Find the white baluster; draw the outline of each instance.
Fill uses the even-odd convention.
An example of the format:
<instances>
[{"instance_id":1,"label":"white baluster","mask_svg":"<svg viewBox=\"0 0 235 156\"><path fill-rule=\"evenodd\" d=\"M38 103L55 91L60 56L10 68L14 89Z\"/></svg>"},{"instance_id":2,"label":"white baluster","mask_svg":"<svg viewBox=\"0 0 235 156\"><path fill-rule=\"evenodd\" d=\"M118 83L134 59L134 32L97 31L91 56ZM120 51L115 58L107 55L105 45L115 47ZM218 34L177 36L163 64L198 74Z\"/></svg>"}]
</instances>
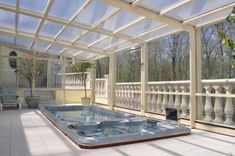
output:
<instances>
[{"instance_id":1,"label":"white baluster","mask_svg":"<svg viewBox=\"0 0 235 156\"><path fill-rule=\"evenodd\" d=\"M163 96L162 109L164 115L165 113L165 109L168 105L168 94L164 94ZM167 93L168 89L167 86L165 86L163 87L164 93Z\"/></svg>"},{"instance_id":2,"label":"white baluster","mask_svg":"<svg viewBox=\"0 0 235 156\"><path fill-rule=\"evenodd\" d=\"M123 100L123 104L122 102L123 107L126 107L127 96L127 92L125 91L127 91L127 87L125 86L123 86L123 91L124 89L123 95L124 93Z\"/></svg>"},{"instance_id":3,"label":"white baluster","mask_svg":"<svg viewBox=\"0 0 235 156\"><path fill-rule=\"evenodd\" d=\"M157 113L161 113L162 111L162 94L158 94L157 99L156 109ZM158 86L157 89L158 92L161 92L162 90L161 86Z\"/></svg>"},{"instance_id":4,"label":"white baluster","mask_svg":"<svg viewBox=\"0 0 235 156\"><path fill-rule=\"evenodd\" d=\"M127 88L126 92L127 90L126 95L126 107L129 108L130 108L130 86L129 85L125 87Z\"/></svg>"},{"instance_id":5,"label":"white baluster","mask_svg":"<svg viewBox=\"0 0 235 156\"><path fill-rule=\"evenodd\" d=\"M134 109L137 109L138 107L138 101L139 99L137 91L138 93L138 86L135 85L134 88L135 88L134 101Z\"/></svg>"},{"instance_id":6,"label":"white baluster","mask_svg":"<svg viewBox=\"0 0 235 156\"><path fill-rule=\"evenodd\" d=\"M123 86L119 86L120 88L120 101L119 106L122 106L123 102L123 97L124 99L123 95L124 97L123 90Z\"/></svg>"},{"instance_id":7,"label":"white baluster","mask_svg":"<svg viewBox=\"0 0 235 156\"><path fill-rule=\"evenodd\" d=\"M206 102L204 107L205 115L204 121L211 122L212 120L212 113L213 109L212 105L211 98L210 96L206 96ZM205 87L206 91L207 94L211 94L212 87L211 86L207 86Z\"/></svg>"},{"instance_id":8,"label":"white baluster","mask_svg":"<svg viewBox=\"0 0 235 156\"><path fill-rule=\"evenodd\" d=\"M178 116L180 116L180 103L181 105L180 100L180 95L176 94L175 97L175 99L174 108L177 109ZM175 92L178 93L180 93L180 87L178 86L175 87Z\"/></svg>"},{"instance_id":9,"label":"white baluster","mask_svg":"<svg viewBox=\"0 0 235 156\"><path fill-rule=\"evenodd\" d=\"M138 90L139 94L138 92L138 98L137 109L140 110L140 108L141 96L140 92L141 88L142 87L138 86Z\"/></svg>"},{"instance_id":10,"label":"white baluster","mask_svg":"<svg viewBox=\"0 0 235 156\"><path fill-rule=\"evenodd\" d=\"M152 94L151 107L151 111L156 112L156 94ZM156 90L154 86L152 86L152 91L155 92Z\"/></svg>"},{"instance_id":11,"label":"white baluster","mask_svg":"<svg viewBox=\"0 0 235 156\"><path fill-rule=\"evenodd\" d=\"M148 92L150 93L146 94L147 96L147 104L146 111L151 111L151 107L150 109L151 105L151 92L150 94L151 90L151 88L152 87L148 86Z\"/></svg>"},{"instance_id":12,"label":"white baluster","mask_svg":"<svg viewBox=\"0 0 235 156\"><path fill-rule=\"evenodd\" d=\"M133 108L134 108L134 95L133 90L134 92L134 86L132 85L130 85L130 107Z\"/></svg>"},{"instance_id":13,"label":"white baluster","mask_svg":"<svg viewBox=\"0 0 235 156\"><path fill-rule=\"evenodd\" d=\"M223 121L223 112L222 101L221 97L216 97L215 100L214 108L215 118L213 122L220 123L224 122ZM215 89L215 93L217 94L221 94L222 89L221 86L216 86Z\"/></svg>"},{"instance_id":14,"label":"white baluster","mask_svg":"<svg viewBox=\"0 0 235 156\"><path fill-rule=\"evenodd\" d=\"M181 115L183 117L187 117L188 115L187 111L188 109L187 95L182 95L182 100L181 107L180 107L182 112ZM187 87L186 86L182 86L181 88L183 93L187 93Z\"/></svg>"},{"instance_id":15,"label":"white baluster","mask_svg":"<svg viewBox=\"0 0 235 156\"><path fill-rule=\"evenodd\" d=\"M224 124L231 125L235 124L234 123L233 119L234 113L234 107L232 102L232 98L228 97L226 99L225 107L224 111L226 119L225 120ZM226 95L232 95L232 87L230 86L225 86L226 91Z\"/></svg>"},{"instance_id":16,"label":"white baluster","mask_svg":"<svg viewBox=\"0 0 235 156\"><path fill-rule=\"evenodd\" d=\"M174 102L173 95L174 94L169 94L169 99L168 106L172 108L174 107ZM169 90L169 92L173 93L171 92L173 92L173 86L168 86Z\"/></svg>"}]
</instances>

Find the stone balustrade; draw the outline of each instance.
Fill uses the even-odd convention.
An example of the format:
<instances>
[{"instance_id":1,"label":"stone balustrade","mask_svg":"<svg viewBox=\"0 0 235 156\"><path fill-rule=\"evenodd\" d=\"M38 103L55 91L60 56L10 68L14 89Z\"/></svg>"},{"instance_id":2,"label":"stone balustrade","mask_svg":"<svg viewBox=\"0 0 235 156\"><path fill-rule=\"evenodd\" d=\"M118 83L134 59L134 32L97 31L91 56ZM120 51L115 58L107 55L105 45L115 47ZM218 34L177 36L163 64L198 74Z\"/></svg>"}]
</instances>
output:
<instances>
[{"instance_id":1,"label":"stone balustrade","mask_svg":"<svg viewBox=\"0 0 235 156\"><path fill-rule=\"evenodd\" d=\"M224 124L229 125L233 125L235 120L235 110L234 112L235 104L235 79L223 79L221 80L202 80L202 89L201 93L196 93L197 99L197 109L198 114L197 119L202 120L206 122ZM148 87L146 93L147 98L146 109L145 111L160 114L165 114L165 107L175 107L178 111L179 117L184 118L189 118L190 112L189 106L190 106L190 81L163 81L161 82L149 82ZM116 83L116 102L115 106L131 109L140 110L140 82L134 82L132 83Z\"/></svg>"},{"instance_id":2,"label":"stone balustrade","mask_svg":"<svg viewBox=\"0 0 235 156\"><path fill-rule=\"evenodd\" d=\"M116 88L115 92L116 96L116 103L115 105L120 107L132 109L136 110L140 110L140 91L140 84L138 81L137 83L133 82L134 83L116 83Z\"/></svg>"},{"instance_id":3,"label":"stone balustrade","mask_svg":"<svg viewBox=\"0 0 235 156\"><path fill-rule=\"evenodd\" d=\"M66 73L65 80L65 89L84 89L84 86L82 82L76 77L75 73ZM87 89L90 89L90 77L88 73L87 85Z\"/></svg>"}]
</instances>

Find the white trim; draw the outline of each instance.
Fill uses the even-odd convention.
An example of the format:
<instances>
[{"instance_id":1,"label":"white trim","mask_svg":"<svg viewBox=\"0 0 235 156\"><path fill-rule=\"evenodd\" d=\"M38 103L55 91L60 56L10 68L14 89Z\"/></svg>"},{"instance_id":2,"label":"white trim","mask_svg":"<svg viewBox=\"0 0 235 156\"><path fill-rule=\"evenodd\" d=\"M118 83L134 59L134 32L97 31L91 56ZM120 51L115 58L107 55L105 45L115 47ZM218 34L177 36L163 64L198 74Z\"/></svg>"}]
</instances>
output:
<instances>
[{"instance_id":1,"label":"white trim","mask_svg":"<svg viewBox=\"0 0 235 156\"><path fill-rule=\"evenodd\" d=\"M94 32L109 36L110 36L125 40L130 40L132 42L138 43L142 43L143 41L137 39L133 39L130 37L125 35L119 34L114 34L111 32L107 30L99 28L94 28L91 26L84 24L72 22L73 23L68 23L70 22L64 19L61 19L57 17L48 16L44 17L44 14L42 14L35 12L30 11L25 9L19 8L19 11L16 11L16 8L8 5L2 4L0 4L0 9L1 9L13 12L18 12L18 13L33 17L43 20L43 19L46 20L59 23L64 25L71 26L76 28L83 29L85 30Z\"/></svg>"},{"instance_id":2,"label":"white trim","mask_svg":"<svg viewBox=\"0 0 235 156\"><path fill-rule=\"evenodd\" d=\"M83 51L87 51L99 54L105 55L109 55L108 52L102 51L101 49L89 47L91 48L89 48L86 46L78 44L74 45L73 44L61 41L55 41L49 38L43 37L36 37L32 35L30 35L26 33L15 33L14 31L5 29L0 29L0 34L3 34L12 36L22 38L29 39L34 41L38 41L45 42L49 44L54 44L59 45L63 47L75 49L79 49Z\"/></svg>"},{"instance_id":3,"label":"white trim","mask_svg":"<svg viewBox=\"0 0 235 156\"><path fill-rule=\"evenodd\" d=\"M93 25L92 24L92 28L90 29L91 30L84 33L79 36L78 35L78 39L77 37L72 43L75 43L76 42L89 33L90 33L90 31L94 30L96 27L102 23L106 22L106 21L118 13L120 9L115 9L108 14L108 15L103 18L102 18L97 22Z\"/></svg>"},{"instance_id":4,"label":"white trim","mask_svg":"<svg viewBox=\"0 0 235 156\"><path fill-rule=\"evenodd\" d=\"M122 1L118 0L99 0L107 4L112 5L121 9L130 11L131 12L138 14L147 18L153 19L164 23L175 27L179 28L188 32L193 31L193 26L189 25L183 24L179 21L175 19L162 15L157 14L157 13L140 7L131 5L127 2Z\"/></svg>"},{"instance_id":5,"label":"white trim","mask_svg":"<svg viewBox=\"0 0 235 156\"><path fill-rule=\"evenodd\" d=\"M183 24L185 24L198 19L201 18L205 17L212 14L225 10L231 8L235 6L235 2L231 3L230 3L226 5L225 5L222 7L220 7L216 9L214 9L210 11L197 15L189 18L183 21Z\"/></svg>"},{"instance_id":6,"label":"white trim","mask_svg":"<svg viewBox=\"0 0 235 156\"><path fill-rule=\"evenodd\" d=\"M163 25L158 26L143 33L137 35L132 38L136 38L149 34L147 33L151 33L155 31L165 27L169 25L166 24L161 24Z\"/></svg>"},{"instance_id":7,"label":"white trim","mask_svg":"<svg viewBox=\"0 0 235 156\"><path fill-rule=\"evenodd\" d=\"M80 14L86 7L90 4L91 0L88 0L85 2L84 3L77 11L69 20L69 24L71 24ZM62 29L58 32L54 38L56 41L58 37L64 32L67 27L69 27L69 25L64 25Z\"/></svg>"},{"instance_id":8,"label":"white trim","mask_svg":"<svg viewBox=\"0 0 235 156\"><path fill-rule=\"evenodd\" d=\"M178 2L171 4L173 5L170 5L162 10L160 11L160 15L166 14L166 13L171 11L188 3L192 1L193 0L183 0L179 2L177 1Z\"/></svg>"},{"instance_id":9,"label":"white trim","mask_svg":"<svg viewBox=\"0 0 235 156\"><path fill-rule=\"evenodd\" d=\"M136 6L141 2L144 0L134 0L136 1L132 2L131 6L132 4L132 6Z\"/></svg>"},{"instance_id":10,"label":"white trim","mask_svg":"<svg viewBox=\"0 0 235 156\"><path fill-rule=\"evenodd\" d=\"M38 34L40 31L44 23L45 19L47 16L55 0L49 0L46 7L45 14L44 12L43 17L38 26L36 29L35 34L36 38L38 35Z\"/></svg>"}]
</instances>

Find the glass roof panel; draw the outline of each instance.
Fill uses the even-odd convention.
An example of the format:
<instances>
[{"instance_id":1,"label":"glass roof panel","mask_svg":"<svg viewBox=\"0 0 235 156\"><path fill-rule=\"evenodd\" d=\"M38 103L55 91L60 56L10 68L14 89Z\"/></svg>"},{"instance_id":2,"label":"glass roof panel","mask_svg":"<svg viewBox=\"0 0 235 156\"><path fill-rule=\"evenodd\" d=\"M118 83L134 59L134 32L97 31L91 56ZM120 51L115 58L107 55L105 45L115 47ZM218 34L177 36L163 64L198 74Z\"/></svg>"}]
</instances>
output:
<instances>
[{"instance_id":1,"label":"glass roof panel","mask_svg":"<svg viewBox=\"0 0 235 156\"><path fill-rule=\"evenodd\" d=\"M87 24L88 25L92 25L96 23L96 22L109 14L115 7L108 5L105 4L97 1L98 0L94 0L86 7L76 19L75 21L79 23Z\"/></svg>"},{"instance_id":2,"label":"glass roof panel","mask_svg":"<svg viewBox=\"0 0 235 156\"><path fill-rule=\"evenodd\" d=\"M206 16L202 18L198 19L194 21L192 21L189 23L196 26L199 25L204 25L211 21L217 20L223 18L225 19L232 11L232 7L231 9L226 10L219 12L218 12L214 14L212 15L214 16Z\"/></svg>"},{"instance_id":3,"label":"glass roof panel","mask_svg":"<svg viewBox=\"0 0 235 156\"><path fill-rule=\"evenodd\" d=\"M34 46L33 47L33 48L38 49L43 49L43 50L47 48L47 47L50 45L44 42L35 42Z\"/></svg>"},{"instance_id":4,"label":"glass roof panel","mask_svg":"<svg viewBox=\"0 0 235 156\"><path fill-rule=\"evenodd\" d=\"M137 45L136 43L131 42L127 41L129 42L126 42L122 44L116 46L107 50L111 51L116 52L121 50L125 48L131 47Z\"/></svg>"},{"instance_id":5,"label":"glass roof panel","mask_svg":"<svg viewBox=\"0 0 235 156\"><path fill-rule=\"evenodd\" d=\"M99 27L105 29L112 31L116 30L122 27L123 26L127 25L127 24L132 22L142 17L134 13L123 10L120 11L116 14L116 15L109 19L105 22L100 25Z\"/></svg>"},{"instance_id":6,"label":"glass roof panel","mask_svg":"<svg viewBox=\"0 0 235 156\"><path fill-rule=\"evenodd\" d=\"M154 38L161 37L162 35L169 34L169 33L179 31L179 29L173 27L167 26L165 27L160 29L153 32L147 34L143 36L139 37L139 39L146 40L144 41Z\"/></svg>"},{"instance_id":7,"label":"glass roof panel","mask_svg":"<svg viewBox=\"0 0 235 156\"><path fill-rule=\"evenodd\" d=\"M82 32L85 32L85 30L80 29L72 27L68 26L70 27L66 27L65 29L58 38L59 40L68 41L73 41L76 37L80 36Z\"/></svg>"},{"instance_id":8,"label":"glass roof panel","mask_svg":"<svg viewBox=\"0 0 235 156\"><path fill-rule=\"evenodd\" d=\"M57 23L49 21L45 21L43 25L39 34L43 36L46 36L52 38L58 33L63 26L62 24Z\"/></svg>"},{"instance_id":9,"label":"glass roof panel","mask_svg":"<svg viewBox=\"0 0 235 156\"><path fill-rule=\"evenodd\" d=\"M146 8L155 12L159 12L165 8L177 3L177 2L184 1L182 0L143 0L137 5L142 7L145 8Z\"/></svg>"},{"instance_id":10,"label":"glass roof panel","mask_svg":"<svg viewBox=\"0 0 235 156\"><path fill-rule=\"evenodd\" d=\"M13 6L16 6L16 0L0 0L0 3Z\"/></svg>"},{"instance_id":11,"label":"glass roof panel","mask_svg":"<svg viewBox=\"0 0 235 156\"><path fill-rule=\"evenodd\" d=\"M22 8L32 11L42 13L44 12L48 3L48 0L20 0L19 7Z\"/></svg>"},{"instance_id":12,"label":"glass roof panel","mask_svg":"<svg viewBox=\"0 0 235 156\"><path fill-rule=\"evenodd\" d=\"M132 37L145 32L146 31L158 26L161 24L163 24L154 20L149 19L145 19L143 20L142 21L137 23L138 24L135 24L132 26L120 32L121 33L128 36Z\"/></svg>"},{"instance_id":13,"label":"glass roof panel","mask_svg":"<svg viewBox=\"0 0 235 156\"><path fill-rule=\"evenodd\" d=\"M55 1L50 11L49 15L55 16L61 18L66 19L70 19L82 5L85 1L86 0L69 0L69 3L68 0L55 0Z\"/></svg>"},{"instance_id":14,"label":"glass roof panel","mask_svg":"<svg viewBox=\"0 0 235 156\"><path fill-rule=\"evenodd\" d=\"M193 0L189 3L187 3L187 4L177 8L175 10L171 11L166 14L167 15L178 20L182 21L187 19L193 16L198 15L205 12L213 10L227 4L234 2L234 0L217 0L212 2L212 0Z\"/></svg>"},{"instance_id":15,"label":"glass roof panel","mask_svg":"<svg viewBox=\"0 0 235 156\"><path fill-rule=\"evenodd\" d=\"M4 43L14 44L15 39L13 38L15 37L10 36L0 35L0 42L6 42Z\"/></svg>"},{"instance_id":16,"label":"glass roof panel","mask_svg":"<svg viewBox=\"0 0 235 156\"><path fill-rule=\"evenodd\" d=\"M116 38L110 37L98 43L93 46L94 47L102 49L102 48L107 47L114 44L121 42L123 41L121 40Z\"/></svg>"},{"instance_id":17,"label":"glass roof panel","mask_svg":"<svg viewBox=\"0 0 235 156\"><path fill-rule=\"evenodd\" d=\"M41 20L33 17L20 14L19 17L19 21L18 30L22 32L33 33L35 33L37 27L38 27L40 21Z\"/></svg>"},{"instance_id":18,"label":"glass roof panel","mask_svg":"<svg viewBox=\"0 0 235 156\"><path fill-rule=\"evenodd\" d=\"M53 45L47 50L50 51L54 51L58 52L64 49L63 47L57 45Z\"/></svg>"},{"instance_id":19,"label":"glass roof panel","mask_svg":"<svg viewBox=\"0 0 235 156\"><path fill-rule=\"evenodd\" d=\"M76 57L84 59L88 59L92 57L96 56L98 55L90 52L81 52L83 53L78 53L80 54L76 55Z\"/></svg>"},{"instance_id":20,"label":"glass roof panel","mask_svg":"<svg viewBox=\"0 0 235 156\"><path fill-rule=\"evenodd\" d=\"M15 28L15 13L3 10L0 10L0 27L8 28L13 29Z\"/></svg>"},{"instance_id":21,"label":"glass roof panel","mask_svg":"<svg viewBox=\"0 0 235 156\"><path fill-rule=\"evenodd\" d=\"M76 49L69 49L65 51L64 54L64 55L68 56L72 56L80 51Z\"/></svg>"},{"instance_id":22,"label":"glass roof panel","mask_svg":"<svg viewBox=\"0 0 235 156\"><path fill-rule=\"evenodd\" d=\"M89 44L101 38L106 37L107 37L107 36L97 33L93 32L89 32L89 33L82 37L78 42L79 43L85 44Z\"/></svg>"},{"instance_id":23,"label":"glass roof panel","mask_svg":"<svg viewBox=\"0 0 235 156\"><path fill-rule=\"evenodd\" d=\"M30 47L32 43L32 41L27 39L17 38L16 40L16 44L19 45L27 47Z\"/></svg>"}]
</instances>

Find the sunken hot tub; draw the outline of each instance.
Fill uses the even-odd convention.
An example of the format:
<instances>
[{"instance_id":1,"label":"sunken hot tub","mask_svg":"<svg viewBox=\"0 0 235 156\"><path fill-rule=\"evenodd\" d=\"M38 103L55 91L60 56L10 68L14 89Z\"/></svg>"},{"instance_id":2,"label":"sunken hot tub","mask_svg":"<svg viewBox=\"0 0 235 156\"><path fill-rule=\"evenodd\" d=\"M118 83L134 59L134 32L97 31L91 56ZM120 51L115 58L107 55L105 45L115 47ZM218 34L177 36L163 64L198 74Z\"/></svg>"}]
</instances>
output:
<instances>
[{"instance_id":1,"label":"sunken hot tub","mask_svg":"<svg viewBox=\"0 0 235 156\"><path fill-rule=\"evenodd\" d=\"M66 135L82 148L96 148L120 145L139 142L171 137L190 134L190 129L184 126L181 126L176 123L155 120L131 114L113 111L92 106L45 106L40 109L43 114L55 125Z\"/></svg>"}]
</instances>

